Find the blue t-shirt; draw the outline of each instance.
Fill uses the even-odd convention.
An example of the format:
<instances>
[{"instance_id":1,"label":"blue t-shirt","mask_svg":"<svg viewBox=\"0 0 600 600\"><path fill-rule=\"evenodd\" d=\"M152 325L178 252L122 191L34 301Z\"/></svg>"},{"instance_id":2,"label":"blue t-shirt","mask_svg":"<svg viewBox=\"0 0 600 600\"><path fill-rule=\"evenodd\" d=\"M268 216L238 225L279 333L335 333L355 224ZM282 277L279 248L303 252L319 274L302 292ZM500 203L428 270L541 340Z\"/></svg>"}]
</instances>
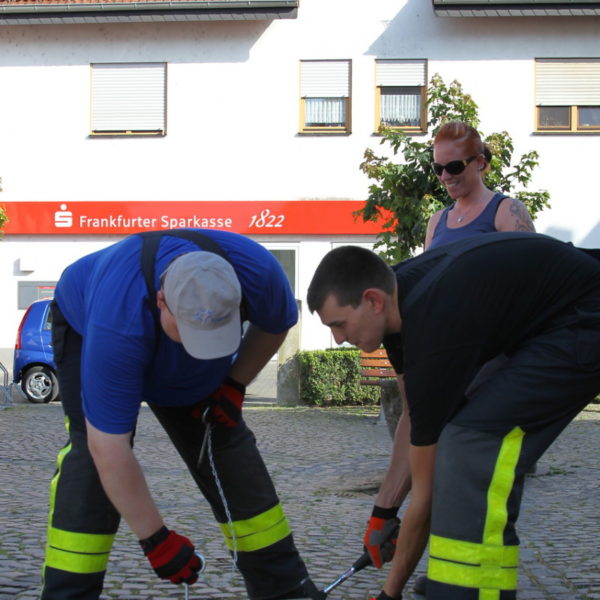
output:
<instances>
[{"instance_id":1,"label":"blue t-shirt","mask_svg":"<svg viewBox=\"0 0 600 600\"><path fill-rule=\"evenodd\" d=\"M478 234L496 232L495 222L495 218L499 205L506 196L500 193L496 193L488 203L478 217L469 223L461 227L451 228L447 227L447 219L449 211L454 207L454 204L446 208L442 214L434 231L428 250Z\"/></svg>"},{"instance_id":2,"label":"blue t-shirt","mask_svg":"<svg viewBox=\"0 0 600 600\"><path fill-rule=\"evenodd\" d=\"M167 406L177 406L193 404L205 398L219 386L230 368L233 356L210 360L197 360L187 353L181 344L173 341L162 332L157 347L155 322L148 303L148 294L141 269L142 238L138 235L132 235L109 247L81 258L65 269L55 290L55 298L67 321L83 338L81 375L83 409L86 417L96 428L108 433L126 433L134 429L141 401ZM297 305L285 274L278 262L270 252L252 240L234 233L210 230L198 230L218 243L227 255L240 281L248 321L265 332L275 334L286 331L297 322ZM161 238L155 265L155 290L159 288L160 276L172 259L183 253L200 250L194 242L166 235Z\"/></svg>"}]
</instances>

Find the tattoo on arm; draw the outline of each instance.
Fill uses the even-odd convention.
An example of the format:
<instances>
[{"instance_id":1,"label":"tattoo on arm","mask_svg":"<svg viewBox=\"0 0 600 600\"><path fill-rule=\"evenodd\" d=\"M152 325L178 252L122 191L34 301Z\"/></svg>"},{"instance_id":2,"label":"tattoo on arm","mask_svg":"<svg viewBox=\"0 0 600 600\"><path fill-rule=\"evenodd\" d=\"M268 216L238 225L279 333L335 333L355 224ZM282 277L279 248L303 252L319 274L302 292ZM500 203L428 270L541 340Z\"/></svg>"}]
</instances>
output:
<instances>
[{"instance_id":1,"label":"tattoo on arm","mask_svg":"<svg viewBox=\"0 0 600 600\"><path fill-rule=\"evenodd\" d=\"M518 231L535 232L535 227L527 209L522 202L516 199L512 199L510 207L510 213L514 220L514 230Z\"/></svg>"}]
</instances>

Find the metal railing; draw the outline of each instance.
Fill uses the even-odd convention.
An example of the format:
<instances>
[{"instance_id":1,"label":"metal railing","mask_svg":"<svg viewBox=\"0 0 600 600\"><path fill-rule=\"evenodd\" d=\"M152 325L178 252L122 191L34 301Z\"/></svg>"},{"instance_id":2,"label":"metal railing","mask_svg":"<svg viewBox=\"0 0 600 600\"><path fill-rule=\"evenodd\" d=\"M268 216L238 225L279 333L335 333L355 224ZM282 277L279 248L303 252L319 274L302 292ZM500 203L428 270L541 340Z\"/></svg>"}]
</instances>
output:
<instances>
[{"instance_id":1,"label":"metal railing","mask_svg":"<svg viewBox=\"0 0 600 600\"><path fill-rule=\"evenodd\" d=\"M0 371L2 371L3 379L3 383L0 387L0 409L13 405L12 392L12 385L13 384L9 385L8 380L9 380L8 371L4 365L0 361Z\"/></svg>"}]
</instances>

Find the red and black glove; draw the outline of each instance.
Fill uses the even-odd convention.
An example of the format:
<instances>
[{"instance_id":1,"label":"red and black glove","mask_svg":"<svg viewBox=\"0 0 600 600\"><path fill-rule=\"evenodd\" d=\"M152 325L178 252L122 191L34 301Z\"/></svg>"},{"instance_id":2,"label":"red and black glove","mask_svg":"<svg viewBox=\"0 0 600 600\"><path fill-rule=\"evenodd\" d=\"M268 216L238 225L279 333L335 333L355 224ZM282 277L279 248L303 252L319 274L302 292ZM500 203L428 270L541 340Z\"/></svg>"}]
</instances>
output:
<instances>
[{"instance_id":1,"label":"red and black glove","mask_svg":"<svg viewBox=\"0 0 600 600\"><path fill-rule=\"evenodd\" d=\"M389 508L374 507L366 529L363 540L365 548L368 552L372 562L376 568L381 568L384 563L391 561L394 553L398 534L399 520L396 516L398 509L397 507Z\"/></svg>"},{"instance_id":2,"label":"red and black glove","mask_svg":"<svg viewBox=\"0 0 600 600\"><path fill-rule=\"evenodd\" d=\"M211 409L209 416L210 420L230 428L236 427L240 421L245 392L245 386L227 376L221 385L209 398Z\"/></svg>"},{"instance_id":3,"label":"red and black glove","mask_svg":"<svg viewBox=\"0 0 600 600\"><path fill-rule=\"evenodd\" d=\"M144 552L155 572L162 579L167 579L176 584L186 583L191 584L197 581L199 572L203 569L203 562L195 552L194 547L189 539L163 526L160 530L148 538L139 541Z\"/></svg>"},{"instance_id":4,"label":"red and black glove","mask_svg":"<svg viewBox=\"0 0 600 600\"><path fill-rule=\"evenodd\" d=\"M394 598L393 598L389 596L382 590L378 596L369 598L369 600L401 600L402 596Z\"/></svg>"}]
</instances>

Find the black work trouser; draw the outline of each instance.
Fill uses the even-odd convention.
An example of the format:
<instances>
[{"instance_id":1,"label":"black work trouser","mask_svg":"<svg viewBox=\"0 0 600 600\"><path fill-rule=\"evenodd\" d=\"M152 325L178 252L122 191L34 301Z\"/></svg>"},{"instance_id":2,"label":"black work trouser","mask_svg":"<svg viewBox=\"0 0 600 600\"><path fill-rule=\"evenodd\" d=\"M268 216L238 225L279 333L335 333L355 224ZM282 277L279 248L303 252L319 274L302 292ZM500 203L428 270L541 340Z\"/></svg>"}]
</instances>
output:
<instances>
[{"instance_id":1,"label":"black work trouser","mask_svg":"<svg viewBox=\"0 0 600 600\"><path fill-rule=\"evenodd\" d=\"M576 311L576 320L568 325L535 337L525 344L472 389L464 406L443 431L437 446L426 598L430 600L515 600L518 582L519 542L516 527L522 496L524 475L569 423L600 391L600 297L596 303Z\"/></svg>"},{"instance_id":2,"label":"black work trouser","mask_svg":"<svg viewBox=\"0 0 600 600\"><path fill-rule=\"evenodd\" d=\"M267 470L258 451L254 436L243 421L235 428L214 427L211 432L211 447L198 468L197 464L205 428L200 416L203 407L150 407L180 453L198 486L209 502L231 552L235 555L249 595L252 600L266 600L279 597L296 588L307 575L307 570L296 549L288 523ZM80 374L82 339L67 323L57 305L52 303L53 341L61 397L69 440L58 456L56 473L51 483L50 496L50 510L41 600L99 600L112 544L120 522L120 516L104 492L87 446L86 426L81 404L81 383ZM212 468L217 474L227 506L223 505ZM148 576L154 577L149 565Z\"/></svg>"}]
</instances>

